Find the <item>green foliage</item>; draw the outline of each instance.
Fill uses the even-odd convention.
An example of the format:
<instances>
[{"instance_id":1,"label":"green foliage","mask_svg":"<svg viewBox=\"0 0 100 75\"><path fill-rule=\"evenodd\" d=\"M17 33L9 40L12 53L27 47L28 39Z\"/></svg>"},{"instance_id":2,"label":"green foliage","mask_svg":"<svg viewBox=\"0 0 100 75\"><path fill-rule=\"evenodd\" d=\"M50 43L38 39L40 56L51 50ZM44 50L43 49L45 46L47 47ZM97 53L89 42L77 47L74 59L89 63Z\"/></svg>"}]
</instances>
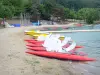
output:
<instances>
[{"instance_id":1,"label":"green foliage","mask_svg":"<svg viewBox=\"0 0 100 75\"><path fill-rule=\"evenodd\" d=\"M1 4L0 5L0 17L2 18L6 18L4 17L8 18L13 16L14 14L13 15L14 9L12 6L5 6Z\"/></svg>"},{"instance_id":2,"label":"green foliage","mask_svg":"<svg viewBox=\"0 0 100 75\"><path fill-rule=\"evenodd\" d=\"M68 8L64 8L64 15L65 19L69 18L70 16L70 9Z\"/></svg>"},{"instance_id":3,"label":"green foliage","mask_svg":"<svg viewBox=\"0 0 100 75\"><path fill-rule=\"evenodd\" d=\"M50 8L45 6L47 5L40 4L40 6L38 8L41 15L41 18L45 20L50 20L51 13L50 15L50 13L51 11L46 8Z\"/></svg>"},{"instance_id":4,"label":"green foliage","mask_svg":"<svg viewBox=\"0 0 100 75\"><path fill-rule=\"evenodd\" d=\"M58 3L64 6L65 7L67 7L71 9L78 10L81 8L99 8L100 6L100 0L56 0L57 2Z\"/></svg>"},{"instance_id":5,"label":"green foliage","mask_svg":"<svg viewBox=\"0 0 100 75\"><path fill-rule=\"evenodd\" d=\"M64 7L60 5L56 5L52 10L52 14L54 17L58 17L62 20L66 19L65 18L64 14L65 15Z\"/></svg>"},{"instance_id":6,"label":"green foliage","mask_svg":"<svg viewBox=\"0 0 100 75\"><path fill-rule=\"evenodd\" d=\"M75 19L84 20L88 23L93 23L94 21L99 19L100 17L100 7L99 9L100 5L100 0L0 0L0 17L3 18L12 18L10 17L21 15L19 14L23 12L26 13L30 13L32 17L34 15L39 15L40 13L41 19L50 20L51 16L54 17L58 17L56 18L60 17L61 20L70 19Z\"/></svg>"},{"instance_id":7,"label":"green foliage","mask_svg":"<svg viewBox=\"0 0 100 75\"><path fill-rule=\"evenodd\" d=\"M27 14L27 12L30 13L31 13L32 7L32 0L26 0L25 2L24 9L24 10Z\"/></svg>"},{"instance_id":8,"label":"green foliage","mask_svg":"<svg viewBox=\"0 0 100 75\"><path fill-rule=\"evenodd\" d=\"M61 14L56 12L58 11L59 13L59 10L58 10L55 12L56 9L60 9L62 7L54 2L56 1L54 0L45 0L42 2L43 3L39 5L38 9L41 15L42 20L43 19L50 20L50 18L53 14L53 16L57 16L59 14Z\"/></svg>"},{"instance_id":9,"label":"green foliage","mask_svg":"<svg viewBox=\"0 0 100 75\"><path fill-rule=\"evenodd\" d=\"M92 0L93 4L90 4L91 2L90 0L86 1L88 0L39 0L41 1L39 5L38 3L39 6L38 7L37 5L38 9L36 8L40 14L42 19L50 20L50 18L51 16L56 17L60 17L61 20L68 19L75 19L84 20L88 23L93 23L93 21L97 20L99 18L99 14L97 9L95 8L82 8L85 7L98 7L98 6L100 2L100 1L96 0ZM98 5L97 4L96 6L97 2L99 2ZM35 7L35 4L31 4L34 5Z\"/></svg>"},{"instance_id":10,"label":"green foliage","mask_svg":"<svg viewBox=\"0 0 100 75\"><path fill-rule=\"evenodd\" d=\"M75 19L76 17L76 12L74 10L70 10L69 18L71 19Z\"/></svg>"},{"instance_id":11,"label":"green foliage","mask_svg":"<svg viewBox=\"0 0 100 75\"><path fill-rule=\"evenodd\" d=\"M87 20L85 21L90 24L94 22L93 21L100 19L99 18L99 11L97 9L91 8L83 8L78 11L78 15L79 19Z\"/></svg>"},{"instance_id":12,"label":"green foliage","mask_svg":"<svg viewBox=\"0 0 100 75\"><path fill-rule=\"evenodd\" d=\"M0 0L0 17L5 18L3 17L10 18L15 15L19 15L23 10L24 12L24 0Z\"/></svg>"}]
</instances>

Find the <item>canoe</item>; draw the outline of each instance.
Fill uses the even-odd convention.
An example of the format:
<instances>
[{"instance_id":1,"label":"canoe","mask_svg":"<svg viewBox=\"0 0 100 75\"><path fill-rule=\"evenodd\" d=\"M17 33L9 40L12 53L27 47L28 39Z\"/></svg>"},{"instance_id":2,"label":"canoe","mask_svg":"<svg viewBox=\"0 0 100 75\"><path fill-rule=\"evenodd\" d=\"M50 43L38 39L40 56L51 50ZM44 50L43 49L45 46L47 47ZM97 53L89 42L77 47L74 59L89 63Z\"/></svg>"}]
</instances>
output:
<instances>
[{"instance_id":1,"label":"canoe","mask_svg":"<svg viewBox=\"0 0 100 75\"><path fill-rule=\"evenodd\" d=\"M65 60L69 60L80 61L95 61L95 59L93 58L88 58L87 56L83 56L75 55L64 53L53 52L41 51L26 51L26 53L30 54L44 57L53 58Z\"/></svg>"}]
</instances>

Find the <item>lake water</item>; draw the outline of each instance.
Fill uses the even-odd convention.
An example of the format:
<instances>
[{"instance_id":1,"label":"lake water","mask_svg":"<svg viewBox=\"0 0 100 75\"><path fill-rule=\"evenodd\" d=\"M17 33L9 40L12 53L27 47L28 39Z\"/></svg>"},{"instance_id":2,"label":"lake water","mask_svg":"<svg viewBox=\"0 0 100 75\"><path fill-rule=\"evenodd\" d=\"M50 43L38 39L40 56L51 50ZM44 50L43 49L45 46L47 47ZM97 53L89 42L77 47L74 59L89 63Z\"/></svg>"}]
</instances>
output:
<instances>
[{"instance_id":1,"label":"lake water","mask_svg":"<svg viewBox=\"0 0 100 75\"><path fill-rule=\"evenodd\" d=\"M97 61L93 62L89 62L85 64L82 63L76 64L76 68L77 68L81 69L84 74L82 75L99 75L100 73L100 32L77 32L73 33L67 33L65 34L64 32L65 37L66 36L72 37L73 41L74 39L78 45L81 45L85 47L79 50L82 51L83 51L88 54L89 57L96 58ZM95 25L97 26L86 26L74 28L75 29L100 29L100 25Z\"/></svg>"}]
</instances>

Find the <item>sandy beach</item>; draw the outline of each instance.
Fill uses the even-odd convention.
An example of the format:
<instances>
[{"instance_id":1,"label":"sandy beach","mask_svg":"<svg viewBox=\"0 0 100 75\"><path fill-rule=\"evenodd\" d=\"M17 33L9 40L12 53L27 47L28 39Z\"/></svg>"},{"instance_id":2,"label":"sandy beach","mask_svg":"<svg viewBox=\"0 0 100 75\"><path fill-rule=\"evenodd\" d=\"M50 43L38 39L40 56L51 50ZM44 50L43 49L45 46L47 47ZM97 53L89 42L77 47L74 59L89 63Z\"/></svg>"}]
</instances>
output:
<instances>
[{"instance_id":1,"label":"sandy beach","mask_svg":"<svg viewBox=\"0 0 100 75\"><path fill-rule=\"evenodd\" d=\"M32 27L22 27L18 28L8 28L0 29L0 51L1 49L0 54L0 74L3 75L83 75L83 73L77 69L76 69L74 65L76 64L72 64L72 62L70 61L66 61L68 60L64 61L55 59L52 59L41 57L36 56L27 54L25 52L26 48L24 40L26 38L30 38L29 36L25 35L24 34L24 30L32 29Z\"/></svg>"}]
</instances>

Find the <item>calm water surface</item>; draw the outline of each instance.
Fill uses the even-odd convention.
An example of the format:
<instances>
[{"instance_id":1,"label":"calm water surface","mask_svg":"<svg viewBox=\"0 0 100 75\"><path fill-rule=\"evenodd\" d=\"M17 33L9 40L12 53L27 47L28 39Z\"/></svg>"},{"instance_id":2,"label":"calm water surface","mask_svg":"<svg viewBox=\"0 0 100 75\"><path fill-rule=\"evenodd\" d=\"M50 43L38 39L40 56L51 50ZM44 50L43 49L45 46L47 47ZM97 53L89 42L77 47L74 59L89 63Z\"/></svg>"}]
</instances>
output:
<instances>
[{"instance_id":1,"label":"calm water surface","mask_svg":"<svg viewBox=\"0 0 100 75\"><path fill-rule=\"evenodd\" d=\"M72 37L73 41L74 39L78 45L81 45L85 47L79 50L82 51L83 51L88 54L89 57L96 58L97 61L93 62L89 62L85 64L79 63L80 64L76 64L76 68L77 66L79 68L83 71L84 75L100 75L100 32L77 32L73 33L67 33L65 34L64 32L65 37L66 36ZM75 29L100 29L100 25L96 25L96 26L93 27L92 25L92 27L90 26L78 28Z\"/></svg>"}]
</instances>

